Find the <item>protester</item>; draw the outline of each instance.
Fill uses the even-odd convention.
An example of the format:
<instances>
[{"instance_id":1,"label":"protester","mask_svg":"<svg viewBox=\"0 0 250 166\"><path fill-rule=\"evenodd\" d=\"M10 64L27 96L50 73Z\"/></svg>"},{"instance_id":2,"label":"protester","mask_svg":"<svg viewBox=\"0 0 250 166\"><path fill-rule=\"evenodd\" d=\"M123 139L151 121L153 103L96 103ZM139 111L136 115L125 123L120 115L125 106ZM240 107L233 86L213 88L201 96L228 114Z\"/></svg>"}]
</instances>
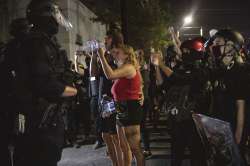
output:
<instances>
[{"instance_id":1,"label":"protester","mask_svg":"<svg viewBox=\"0 0 250 166\"><path fill-rule=\"evenodd\" d=\"M146 129L146 124L149 111L151 108L151 102L149 97L149 93L150 77L149 78L150 72L150 68L149 63L145 56L144 51L141 49L140 49L136 51L137 60L140 66L140 71L142 76L143 82L143 94L144 98L143 109L143 119L141 125L141 137L144 148L143 155L144 153L145 158L150 158L152 155L150 148L149 132L147 128Z\"/></svg>"},{"instance_id":2,"label":"protester","mask_svg":"<svg viewBox=\"0 0 250 166\"><path fill-rule=\"evenodd\" d=\"M145 159L149 159L153 156L150 137L162 129L158 126L162 114L167 115L167 131L171 138L171 166L181 166L188 146L192 166L246 166L250 164L250 98L249 94L250 86L250 41L246 42L241 33L231 29L211 29L206 43L203 36L180 41L179 36L172 26L168 30L171 43L167 48L151 49L151 53L146 53L147 48L142 48L134 51L132 47L124 44L123 36L114 24L110 26L103 43L89 39L85 47L77 34L77 49L74 64L69 64L67 51L62 48L56 37L59 31L59 25L70 31L72 24L64 17L57 4L52 0L31 0L26 10L27 18L20 18L13 20L9 28L11 39L5 43L0 43L0 99L2 108L0 112L0 129L1 133L0 142L0 163L4 166L57 166L62 154L63 148L76 146L78 148L85 144L96 141L92 148L97 149L106 146L106 153L114 166L132 166L132 160L135 159L137 166L145 166ZM95 131L95 141L91 142L92 126ZM153 131L148 126L148 117L153 126ZM83 128L84 139L79 140ZM91 113L95 117L92 125ZM164 55L161 50L167 50ZM150 45L156 44L150 41Z\"/></svg>"},{"instance_id":3,"label":"protester","mask_svg":"<svg viewBox=\"0 0 250 166\"><path fill-rule=\"evenodd\" d=\"M215 35L213 50L213 55L216 57L218 64L217 70L214 70L215 79L213 83L214 87L213 92L213 109L215 117L223 120L229 122L232 128L236 142L239 146L242 153L244 152L244 147L246 139L245 134L246 109L245 102L247 97L249 97L246 91L248 80L246 67L243 62L242 58L240 55L240 51L244 43L244 39L242 35L238 32L233 30L227 29L223 29L218 31Z\"/></svg>"},{"instance_id":4,"label":"protester","mask_svg":"<svg viewBox=\"0 0 250 166\"><path fill-rule=\"evenodd\" d=\"M95 80L99 80L98 93L98 112L99 114L96 120L98 121L97 124L99 124L101 134L103 139L107 146L107 151L109 156L112 161L113 165L121 165L122 160L121 155L121 148L120 148L117 134L116 129L116 115L115 113L111 113L112 111L106 108L105 102L106 103L112 102L112 98L113 98L110 90L112 86L113 82L105 77L104 70L101 65L101 64L98 63L96 54L94 54L91 58L91 67L90 71L91 77L93 77L97 79ZM122 35L118 32L114 31L115 32L109 31L105 39L105 45L107 50L105 53L105 57L112 68L114 68L117 66L113 63L114 61L112 55L114 54L112 48L119 44L123 44L123 39Z\"/></svg>"},{"instance_id":5,"label":"protester","mask_svg":"<svg viewBox=\"0 0 250 166\"><path fill-rule=\"evenodd\" d=\"M21 44L28 34L31 26L26 18L17 18L12 21L9 28L9 32L12 38L5 44L0 44L0 71L1 79L0 86L1 92L0 99L2 108L0 112L0 121L1 131L2 135L0 139L1 148L0 152L1 160L0 162L4 165L9 166L14 163L13 152L14 154L13 148L15 141L20 137L18 136L22 133L19 129L15 123L19 125L22 121L18 118L24 116L19 113L18 107L15 102L13 98L9 96L13 90L10 84L10 79L11 77L9 71L14 65L16 56L18 53L18 48L20 44ZM15 103L15 105L12 104Z\"/></svg>"},{"instance_id":6,"label":"protester","mask_svg":"<svg viewBox=\"0 0 250 166\"><path fill-rule=\"evenodd\" d=\"M80 54L81 59L77 59L77 65L75 66L77 70L76 72L79 78L78 79L75 84L77 89L78 89L78 94L75 99L75 109L70 112L75 115L72 120L76 122L75 123L76 131L75 136L80 135L81 125L83 125L84 133L84 138L82 138L81 142L77 142L77 148L80 148L80 146L91 141L90 137L91 127L91 112L89 104L90 102L88 93L89 81L89 75L90 59L89 55L84 54Z\"/></svg>"},{"instance_id":7,"label":"protester","mask_svg":"<svg viewBox=\"0 0 250 166\"><path fill-rule=\"evenodd\" d=\"M162 56L158 53L154 53L152 56L152 63L158 68L163 71L166 78L167 76L168 85L172 87L170 87L166 98L167 102L167 110L170 111L173 116L174 120L174 124L171 132L172 140L171 165L174 166L181 166L184 154L185 147L188 146L191 152L191 166L197 166L206 165L205 152L200 138L193 122L191 114L193 112L199 112L203 111L202 101L201 95L204 91L203 88L206 82L206 76L202 70L202 69L195 65L200 59L201 53L194 48L196 41L194 40L190 40L182 43L182 53L183 63L182 67L178 70L174 71L165 65L162 59Z\"/></svg>"},{"instance_id":8,"label":"protester","mask_svg":"<svg viewBox=\"0 0 250 166\"><path fill-rule=\"evenodd\" d=\"M141 107L140 100L142 96L142 84L141 76L139 70L139 65L136 59L135 54L133 50L130 46L121 45L116 48L116 53L114 56L118 69L113 70L107 62L102 49L99 49L99 55L102 65L104 72L107 78L115 81L112 88L112 92L114 99L116 103L117 117L117 128L118 136L120 144L123 154L123 166L130 166L132 161L132 154L135 156L138 166L142 166L145 165L144 158L141 148L140 141L140 127L143 111L142 113Z\"/></svg>"}]
</instances>

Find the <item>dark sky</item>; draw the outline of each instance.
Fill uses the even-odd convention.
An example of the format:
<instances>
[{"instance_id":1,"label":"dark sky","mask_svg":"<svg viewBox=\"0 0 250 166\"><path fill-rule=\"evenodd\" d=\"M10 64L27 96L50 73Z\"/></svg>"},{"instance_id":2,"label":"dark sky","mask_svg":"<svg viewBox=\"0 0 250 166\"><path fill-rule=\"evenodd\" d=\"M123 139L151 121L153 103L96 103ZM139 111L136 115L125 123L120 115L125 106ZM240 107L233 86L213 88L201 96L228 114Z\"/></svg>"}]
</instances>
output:
<instances>
[{"instance_id":1,"label":"dark sky","mask_svg":"<svg viewBox=\"0 0 250 166\"><path fill-rule=\"evenodd\" d=\"M209 29L216 28L223 28L228 27L239 30L247 36L250 37L250 0L169 0L175 15L176 15L175 23L180 25L183 21L183 17L188 14L194 11L194 22L190 26L200 26L204 27L205 32L207 33Z\"/></svg>"},{"instance_id":2,"label":"dark sky","mask_svg":"<svg viewBox=\"0 0 250 166\"><path fill-rule=\"evenodd\" d=\"M250 39L250 0L161 0L166 1L170 3L172 11L174 12L175 17L174 21L176 26L182 25L184 16L194 12L194 22L189 26L202 26L206 35L210 29L217 28L217 29L222 28L230 28L235 29L241 32ZM113 0L82 0L84 2L93 3L111 1Z\"/></svg>"}]
</instances>

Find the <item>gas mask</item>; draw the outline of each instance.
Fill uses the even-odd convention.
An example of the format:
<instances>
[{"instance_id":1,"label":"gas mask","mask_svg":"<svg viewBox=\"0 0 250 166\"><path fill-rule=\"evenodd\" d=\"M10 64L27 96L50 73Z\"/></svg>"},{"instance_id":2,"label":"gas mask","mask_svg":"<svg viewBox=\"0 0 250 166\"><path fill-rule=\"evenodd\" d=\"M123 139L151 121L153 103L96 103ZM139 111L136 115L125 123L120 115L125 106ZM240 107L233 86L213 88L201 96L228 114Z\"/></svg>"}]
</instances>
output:
<instances>
[{"instance_id":1,"label":"gas mask","mask_svg":"<svg viewBox=\"0 0 250 166\"><path fill-rule=\"evenodd\" d=\"M225 69L229 70L234 66L235 62L235 53L236 49L235 49L234 45L227 42L226 43L225 45L221 45L215 46L212 48L213 54L215 57L216 64Z\"/></svg>"},{"instance_id":2,"label":"gas mask","mask_svg":"<svg viewBox=\"0 0 250 166\"><path fill-rule=\"evenodd\" d=\"M234 57L231 55L225 55L222 59L222 64L225 68L226 66L226 70L227 68L228 70L232 68L235 62L234 61Z\"/></svg>"},{"instance_id":3,"label":"gas mask","mask_svg":"<svg viewBox=\"0 0 250 166\"><path fill-rule=\"evenodd\" d=\"M221 50L221 46L219 45L215 46L212 47L212 52L214 56L216 59L220 59L222 56Z\"/></svg>"}]
</instances>

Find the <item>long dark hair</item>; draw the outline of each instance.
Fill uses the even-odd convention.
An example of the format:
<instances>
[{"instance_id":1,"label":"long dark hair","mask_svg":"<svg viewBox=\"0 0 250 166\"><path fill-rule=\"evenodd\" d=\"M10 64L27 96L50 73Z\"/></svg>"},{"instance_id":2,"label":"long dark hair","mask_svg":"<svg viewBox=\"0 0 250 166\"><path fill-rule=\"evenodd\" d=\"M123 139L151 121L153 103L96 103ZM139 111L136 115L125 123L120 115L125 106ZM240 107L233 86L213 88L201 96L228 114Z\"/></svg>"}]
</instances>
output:
<instances>
[{"instance_id":1,"label":"long dark hair","mask_svg":"<svg viewBox=\"0 0 250 166\"><path fill-rule=\"evenodd\" d=\"M111 49L114 48L118 47L119 45L123 45L124 43L124 39L122 33L115 30L113 31L112 32L111 30L107 32L107 36L111 38L112 38Z\"/></svg>"}]
</instances>

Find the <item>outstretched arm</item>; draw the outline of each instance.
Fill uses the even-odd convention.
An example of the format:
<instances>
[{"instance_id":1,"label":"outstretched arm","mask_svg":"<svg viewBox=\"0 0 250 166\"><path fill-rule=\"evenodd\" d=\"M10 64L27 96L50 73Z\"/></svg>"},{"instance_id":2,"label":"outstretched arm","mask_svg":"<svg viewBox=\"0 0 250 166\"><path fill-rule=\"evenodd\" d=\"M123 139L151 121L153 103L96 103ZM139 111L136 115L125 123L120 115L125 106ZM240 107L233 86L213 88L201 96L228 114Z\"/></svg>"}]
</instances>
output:
<instances>
[{"instance_id":1,"label":"outstretched arm","mask_svg":"<svg viewBox=\"0 0 250 166\"><path fill-rule=\"evenodd\" d=\"M114 80L114 79L123 78L129 78L133 77L136 73L136 71L135 67L129 64L126 64L122 66L117 69L113 70L109 64L108 63L104 55L104 50L100 48L98 51L99 56L101 61L102 67L106 77L109 79Z\"/></svg>"},{"instance_id":2,"label":"outstretched arm","mask_svg":"<svg viewBox=\"0 0 250 166\"><path fill-rule=\"evenodd\" d=\"M164 61L163 63L163 59L160 54L156 53L154 54L152 54L151 57L151 61L154 66L158 67L158 69L161 69L166 76L169 77L173 74L173 72L169 67L165 66Z\"/></svg>"}]
</instances>

